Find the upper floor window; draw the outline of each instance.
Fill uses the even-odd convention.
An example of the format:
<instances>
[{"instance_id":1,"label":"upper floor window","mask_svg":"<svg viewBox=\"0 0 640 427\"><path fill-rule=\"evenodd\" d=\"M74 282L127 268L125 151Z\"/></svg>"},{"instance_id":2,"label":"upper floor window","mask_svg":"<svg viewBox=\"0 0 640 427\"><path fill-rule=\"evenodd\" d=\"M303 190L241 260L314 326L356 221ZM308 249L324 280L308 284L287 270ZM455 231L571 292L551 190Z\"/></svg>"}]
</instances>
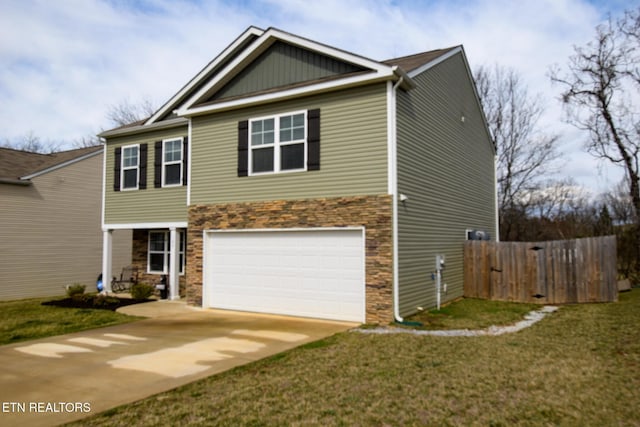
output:
<instances>
[{"instance_id":1,"label":"upper floor window","mask_svg":"<svg viewBox=\"0 0 640 427\"><path fill-rule=\"evenodd\" d=\"M313 171L320 170L320 109L312 109L304 111L294 112L245 120L238 122L237 171L238 177L293 171Z\"/></svg>"},{"instance_id":2,"label":"upper floor window","mask_svg":"<svg viewBox=\"0 0 640 427\"><path fill-rule=\"evenodd\" d=\"M128 146L122 147L122 181L121 179L122 189L138 189L139 167L139 148L138 144L133 146Z\"/></svg>"},{"instance_id":3,"label":"upper floor window","mask_svg":"<svg viewBox=\"0 0 640 427\"><path fill-rule=\"evenodd\" d=\"M183 171L183 142L182 138L167 140L163 141L163 161L162 172L163 186L182 185Z\"/></svg>"},{"instance_id":4,"label":"upper floor window","mask_svg":"<svg viewBox=\"0 0 640 427\"><path fill-rule=\"evenodd\" d=\"M114 152L114 176L113 187L114 191L146 189L147 181L146 175L147 167L147 159L148 147L146 143L138 144L119 147L115 147Z\"/></svg>"},{"instance_id":5,"label":"upper floor window","mask_svg":"<svg viewBox=\"0 0 640 427\"><path fill-rule=\"evenodd\" d=\"M155 142L154 163L154 188L169 187L187 185L187 178L188 136L171 138Z\"/></svg>"},{"instance_id":6,"label":"upper floor window","mask_svg":"<svg viewBox=\"0 0 640 427\"><path fill-rule=\"evenodd\" d=\"M251 174L284 172L285 171L306 170L307 147L306 112L298 112L269 117L250 120L250 140L249 161Z\"/></svg>"}]
</instances>

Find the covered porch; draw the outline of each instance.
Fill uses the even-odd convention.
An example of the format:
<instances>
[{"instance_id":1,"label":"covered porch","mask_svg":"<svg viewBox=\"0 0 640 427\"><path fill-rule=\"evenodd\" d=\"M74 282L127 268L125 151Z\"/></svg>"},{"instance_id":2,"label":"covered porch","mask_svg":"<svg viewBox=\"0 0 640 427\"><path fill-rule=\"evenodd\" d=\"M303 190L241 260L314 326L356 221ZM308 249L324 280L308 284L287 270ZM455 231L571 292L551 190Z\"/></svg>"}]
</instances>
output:
<instances>
[{"instance_id":1,"label":"covered porch","mask_svg":"<svg viewBox=\"0 0 640 427\"><path fill-rule=\"evenodd\" d=\"M113 257L113 230L126 229L132 230L132 251L131 256L132 266L138 273L138 282L146 283L156 286L166 276L168 285L167 298L171 300L177 300L185 295L186 273L186 232L187 223L156 223L134 224L108 224L103 227L103 249L102 278L110 278L104 281L105 291L111 294L111 276Z\"/></svg>"}]
</instances>

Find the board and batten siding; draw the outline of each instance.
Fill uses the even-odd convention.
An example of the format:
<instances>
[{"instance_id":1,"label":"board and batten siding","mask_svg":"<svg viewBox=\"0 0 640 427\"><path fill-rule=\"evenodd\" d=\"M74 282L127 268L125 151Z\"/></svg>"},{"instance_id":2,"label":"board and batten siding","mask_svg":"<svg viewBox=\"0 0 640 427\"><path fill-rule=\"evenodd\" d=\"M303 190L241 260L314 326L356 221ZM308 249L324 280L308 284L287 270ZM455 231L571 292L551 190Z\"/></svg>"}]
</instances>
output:
<instances>
[{"instance_id":1,"label":"board and batten siding","mask_svg":"<svg viewBox=\"0 0 640 427\"><path fill-rule=\"evenodd\" d=\"M213 96L211 100L244 95L251 93L311 80L329 77L340 74L363 71L363 68L302 48L278 41L248 66L237 76Z\"/></svg>"},{"instance_id":2,"label":"board and batten siding","mask_svg":"<svg viewBox=\"0 0 640 427\"><path fill-rule=\"evenodd\" d=\"M446 261L442 282L447 284L447 293L442 295L442 302L463 296L463 246L468 228L488 231L494 240L496 223L494 150L483 122L482 114L469 79L462 54L457 54L413 78L418 87L408 92L398 92L397 103L398 191L409 198L398 206L400 314L404 316L417 312L417 307L429 308L436 305L436 284L430 275L435 271L436 255L445 255Z\"/></svg>"},{"instance_id":3,"label":"board and batten siding","mask_svg":"<svg viewBox=\"0 0 640 427\"><path fill-rule=\"evenodd\" d=\"M105 183L106 187L105 198L105 225L114 224L126 224L162 222L187 222L187 185L163 188L154 188L154 166L155 156L154 143L159 140L188 136L188 126L182 126L174 128L134 135L110 138L106 144L107 155ZM114 151L116 147L148 143L147 178L147 188L143 190L136 190L114 191L113 187L114 177Z\"/></svg>"},{"instance_id":4,"label":"board and batten siding","mask_svg":"<svg viewBox=\"0 0 640 427\"><path fill-rule=\"evenodd\" d=\"M32 178L30 186L0 185L0 300L7 300L64 295L66 285L77 283L85 284L87 291L94 291L97 277L102 268L102 236L101 223L103 155L101 153ZM116 230L113 236L113 274L119 274L123 266L131 263L131 230Z\"/></svg>"},{"instance_id":5,"label":"board and batten siding","mask_svg":"<svg viewBox=\"0 0 640 427\"><path fill-rule=\"evenodd\" d=\"M192 167L191 204L209 204L274 200L308 199L313 198L387 194L387 130L386 87L383 83L364 87L354 88L308 97L210 115L192 117ZM320 108L320 170L239 177L237 173L238 122L250 118Z\"/></svg>"}]
</instances>

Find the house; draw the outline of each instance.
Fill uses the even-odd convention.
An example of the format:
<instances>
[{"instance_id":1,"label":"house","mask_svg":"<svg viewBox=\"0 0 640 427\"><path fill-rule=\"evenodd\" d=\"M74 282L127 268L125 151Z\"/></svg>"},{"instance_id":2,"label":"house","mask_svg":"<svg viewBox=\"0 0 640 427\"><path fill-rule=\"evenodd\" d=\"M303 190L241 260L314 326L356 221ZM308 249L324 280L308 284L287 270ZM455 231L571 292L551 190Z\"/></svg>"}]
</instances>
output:
<instances>
[{"instance_id":1,"label":"house","mask_svg":"<svg viewBox=\"0 0 640 427\"><path fill-rule=\"evenodd\" d=\"M389 323L436 304L436 259L444 261L440 296L443 302L463 295L463 241L471 236L496 236L495 148L492 144L462 45L384 61L376 61L276 29L249 28L145 121L101 133L106 143L104 234L105 249L110 247L113 230L133 230L133 263L145 269L149 282L168 274L171 298L186 297L189 305L364 322ZM112 262L106 249L103 269L109 271Z\"/></svg>"},{"instance_id":2,"label":"house","mask_svg":"<svg viewBox=\"0 0 640 427\"><path fill-rule=\"evenodd\" d=\"M94 286L102 265L102 235L101 228L103 147L99 146L46 154L27 152L0 147L0 278L0 300L63 295L67 284L84 283L90 291ZM123 231L116 234L113 256L114 273L131 261L131 231Z\"/></svg>"}]
</instances>

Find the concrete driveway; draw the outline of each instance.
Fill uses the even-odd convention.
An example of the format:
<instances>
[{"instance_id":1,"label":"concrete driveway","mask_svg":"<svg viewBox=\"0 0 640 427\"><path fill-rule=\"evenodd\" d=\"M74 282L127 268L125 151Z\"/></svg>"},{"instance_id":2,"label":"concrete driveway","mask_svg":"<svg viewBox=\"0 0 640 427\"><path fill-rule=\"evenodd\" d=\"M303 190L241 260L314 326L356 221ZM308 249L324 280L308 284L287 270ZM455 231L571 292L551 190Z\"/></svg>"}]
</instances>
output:
<instances>
[{"instance_id":1,"label":"concrete driveway","mask_svg":"<svg viewBox=\"0 0 640 427\"><path fill-rule=\"evenodd\" d=\"M127 313L154 317L137 322L15 344L0 347L0 425L49 426L83 418L122 404L135 401L194 381L334 334L352 328L356 324L214 310L193 309L179 303L161 301L125 308Z\"/></svg>"}]
</instances>

